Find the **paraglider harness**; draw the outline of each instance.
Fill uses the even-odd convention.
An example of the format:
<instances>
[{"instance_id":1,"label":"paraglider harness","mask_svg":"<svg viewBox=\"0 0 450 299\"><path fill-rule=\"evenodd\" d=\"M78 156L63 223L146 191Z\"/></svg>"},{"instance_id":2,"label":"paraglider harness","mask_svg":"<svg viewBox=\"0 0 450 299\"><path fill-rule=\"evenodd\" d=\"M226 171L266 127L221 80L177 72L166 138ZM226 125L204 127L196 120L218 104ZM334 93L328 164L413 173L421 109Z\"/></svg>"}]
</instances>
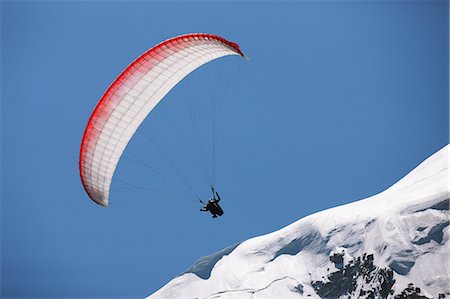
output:
<instances>
[{"instance_id":1,"label":"paraglider harness","mask_svg":"<svg viewBox=\"0 0 450 299\"><path fill-rule=\"evenodd\" d=\"M199 210L202 211L211 211L209 212L213 215L212 218L215 218L219 216L222 216L224 213L222 209L219 204L220 198L219 194L216 192L215 191L213 186L212 189L213 196L211 199L210 198L206 204L202 201L201 200L199 201L205 205Z\"/></svg>"}]
</instances>

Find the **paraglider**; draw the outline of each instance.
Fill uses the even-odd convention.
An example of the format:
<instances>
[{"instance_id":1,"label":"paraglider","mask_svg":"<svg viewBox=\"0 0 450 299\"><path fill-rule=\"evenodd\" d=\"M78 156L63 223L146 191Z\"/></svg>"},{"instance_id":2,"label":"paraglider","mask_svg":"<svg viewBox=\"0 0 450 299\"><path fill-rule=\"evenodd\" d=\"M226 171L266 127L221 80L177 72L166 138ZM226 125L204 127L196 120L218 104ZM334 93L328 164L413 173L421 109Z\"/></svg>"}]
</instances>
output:
<instances>
[{"instance_id":1,"label":"paraglider","mask_svg":"<svg viewBox=\"0 0 450 299\"><path fill-rule=\"evenodd\" d=\"M99 101L88 121L82 140L80 149L79 168L80 175L83 186L89 197L98 204L106 207L109 203L109 195L111 182L118 163L128 143L138 128L147 116L176 84L193 71L205 64L218 58L230 55L235 55L247 58L236 44L216 35L200 33L182 35L165 41L148 50L129 65L109 87ZM221 215L220 211L214 215Z\"/></svg>"},{"instance_id":2,"label":"paraglider","mask_svg":"<svg viewBox=\"0 0 450 299\"><path fill-rule=\"evenodd\" d=\"M223 210L220 206L219 204L220 200L220 197L218 193L212 188L213 197L210 199L208 201L200 210L201 211L208 211L213 215L212 218L218 218L216 217L221 216L224 214Z\"/></svg>"}]
</instances>

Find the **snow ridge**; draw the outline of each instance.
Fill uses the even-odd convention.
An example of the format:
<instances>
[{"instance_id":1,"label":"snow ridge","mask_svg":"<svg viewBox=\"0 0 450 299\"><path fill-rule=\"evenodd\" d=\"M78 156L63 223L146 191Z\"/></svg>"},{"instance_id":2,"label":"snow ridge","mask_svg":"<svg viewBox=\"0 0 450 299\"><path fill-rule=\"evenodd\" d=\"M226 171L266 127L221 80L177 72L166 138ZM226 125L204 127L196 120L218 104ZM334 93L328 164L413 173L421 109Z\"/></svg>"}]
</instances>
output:
<instances>
[{"instance_id":1,"label":"snow ridge","mask_svg":"<svg viewBox=\"0 0 450 299\"><path fill-rule=\"evenodd\" d=\"M374 196L307 216L275 232L247 240L239 244L231 246L213 255L201 258L186 272L175 278L148 298L302 298L406 298L413 293L419 298L442 298L450 295L449 240L450 225L449 210L449 144L424 162L398 182L385 191ZM353 277L347 276L351 269ZM345 281L347 288L341 288Z\"/></svg>"}]
</instances>

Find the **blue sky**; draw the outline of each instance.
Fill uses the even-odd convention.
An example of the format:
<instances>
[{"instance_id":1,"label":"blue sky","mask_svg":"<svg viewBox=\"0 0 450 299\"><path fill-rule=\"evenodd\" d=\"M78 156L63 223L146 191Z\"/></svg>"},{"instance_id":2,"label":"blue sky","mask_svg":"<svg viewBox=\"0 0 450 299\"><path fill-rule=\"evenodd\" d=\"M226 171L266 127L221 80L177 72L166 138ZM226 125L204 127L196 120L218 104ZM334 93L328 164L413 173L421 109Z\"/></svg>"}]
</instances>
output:
<instances>
[{"instance_id":1,"label":"blue sky","mask_svg":"<svg viewBox=\"0 0 450 299\"><path fill-rule=\"evenodd\" d=\"M254 236L271 232L311 213L366 197L383 191L448 142L448 1L403 1L201 2L46 2L2 1L2 56L1 297L143 297L152 293L190 266L198 258ZM117 170L111 191L111 206L106 209L91 202L83 190L78 173L78 151L85 125L96 103L108 86L133 59L159 41L188 32L205 32L217 34L237 43L250 58L248 62L237 58L214 62L190 76L167 97L132 140ZM217 90L232 91L215 95L221 109L217 116L216 185L223 198L224 216L216 220L199 212L200 205L192 198L171 197L168 193L187 189L146 139L147 133L170 148L170 158L202 197L208 197L209 188L178 142L172 128L162 118L163 113L174 115L178 125L192 133L192 124L183 118L186 96L197 98L198 112L209 99L206 91L210 83ZM165 186L162 179L130 159L134 152L180 185L176 187ZM159 193L124 187L123 181L164 191ZM228 71L222 80L214 80L224 68Z\"/></svg>"}]
</instances>

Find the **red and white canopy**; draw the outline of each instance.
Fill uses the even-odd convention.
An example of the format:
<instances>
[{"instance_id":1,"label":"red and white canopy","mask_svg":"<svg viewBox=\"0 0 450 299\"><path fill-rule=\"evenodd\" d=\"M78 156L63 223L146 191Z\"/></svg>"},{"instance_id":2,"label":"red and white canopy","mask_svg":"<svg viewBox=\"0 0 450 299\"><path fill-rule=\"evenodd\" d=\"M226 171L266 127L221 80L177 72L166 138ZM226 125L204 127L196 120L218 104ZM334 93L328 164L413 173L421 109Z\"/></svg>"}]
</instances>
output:
<instances>
[{"instance_id":1,"label":"red and white canopy","mask_svg":"<svg viewBox=\"0 0 450 299\"><path fill-rule=\"evenodd\" d=\"M190 73L199 67L215 59L229 55L238 55L245 57L238 45L218 36L210 34L186 34L165 41L148 50L129 65L109 87L96 106L87 124L81 144L79 164L80 174L83 185L90 198L100 205L108 206L110 185L118 162L127 144L145 118L175 85Z\"/></svg>"}]
</instances>

